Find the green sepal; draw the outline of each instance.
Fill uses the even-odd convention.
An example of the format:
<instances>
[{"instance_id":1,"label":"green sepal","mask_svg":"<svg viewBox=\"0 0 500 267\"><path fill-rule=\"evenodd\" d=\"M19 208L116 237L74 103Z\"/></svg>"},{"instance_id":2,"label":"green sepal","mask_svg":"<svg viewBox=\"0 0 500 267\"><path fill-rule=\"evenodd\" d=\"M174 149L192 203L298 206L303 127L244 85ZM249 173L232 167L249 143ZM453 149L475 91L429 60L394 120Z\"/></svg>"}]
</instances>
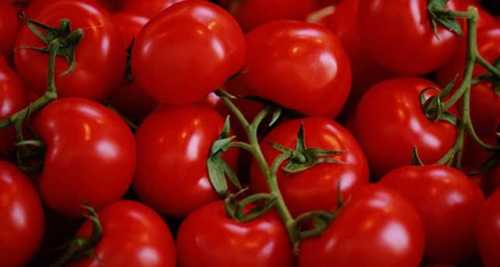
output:
<instances>
[{"instance_id":1,"label":"green sepal","mask_svg":"<svg viewBox=\"0 0 500 267\"><path fill-rule=\"evenodd\" d=\"M273 194L267 193L259 193L248 196L239 201L238 198L245 193L249 189L244 189L236 194L232 194L228 196L225 200L225 209L228 216L240 222L248 222L253 220L259 217L267 212L273 208L276 202L276 198ZM249 205L253 206L248 210L246 209Z\"/></svg>"},{"instance_id":2,"label":"green sepal","mask_svg":"<svg viewBox=\"0 0 500 267\"><path fill-rule=\"evenodd\" d=\"M440 25L453 32L461 36L463 33L459 23L458 22L455 15L447 8L447 4L449 0L429 0L427 8L431 18L431 22L433 26L434 33L437 33L437 29L438 25Z\"/></svg>"},{"instance_id":3,"label":"green sepal","mask_svg":"<svg viewBox=\"0 0 500 267\"><path fill-rule=\"evenodd\" d=\"M282 114L282 109L278 107L276 108L275 108L272 114L271 120L268 124L269 127L271 127L275 125L276 123L280 118Z\"/></svg>"}]
</instances>

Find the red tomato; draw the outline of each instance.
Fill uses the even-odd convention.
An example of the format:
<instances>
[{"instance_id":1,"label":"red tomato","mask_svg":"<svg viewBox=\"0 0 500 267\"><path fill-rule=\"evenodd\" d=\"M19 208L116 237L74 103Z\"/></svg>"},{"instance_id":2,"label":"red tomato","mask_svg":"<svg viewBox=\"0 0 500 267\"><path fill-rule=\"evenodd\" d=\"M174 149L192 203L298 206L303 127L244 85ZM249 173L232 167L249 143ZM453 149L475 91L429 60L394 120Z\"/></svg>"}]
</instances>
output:
<instances>
[{"instance_id":1,"label":"red tomato","mask_svg":"<svg viewBox=\"0 0 500 267\"><path fill-rule=\"evenodd\" d=\"M399 193L413 204L419 213L423 221L426 234L426 258L430 263L451 264L459 264L475 253L474 230L480 208L484 201L484 197L479 187L460 171L445 166L435 165L428 166L408 166L393 171L382 178L381 184Z\"/></svg>"},{"instance_id":2,"label":"red tomato","mask_svg":"<svg viewBox=\"0 0 500 267\"><path fill-rule=\"evenodd\" d=\"M245 46L244 37L237 23L226 11L212 3L196 0L180 2L167 9L148 23L138 36L132 54L132 71L138 85L142 88L157 101L161 103L174 104L187 103L201 101L212 91L223 85L225 80L240 70L244 62Z\"/></svg>"},{"instance_id":3,"label":"red tomato","mask_svg":"<svg viewBox=\"0 0 500 267\"><path fill-rule=\"evenodd\" d=\"M379 1L369 1L365 4L360 6L358 18L363 42L371 57L383 66L397 73L404 74L422 74L434 71L446 63L453 55L458 42L456 35L439 25L435 34L427 7L428 1L418 0L381 0Z\"/></svg>"},{"instance_id":4,"label":"red tomato","mask_svg":"<svg viewBox=\"0 0 500 267\"><path fill-rule=\"evenodd\" d=\"M34 126L35 131L45 143L46 151L43 172L40 178L40 190L44 201L51 208L64 215L76 217L82 214L81 205L86 204L99 208L117 201L127 190L131 183L135 168L135 144L133 135L127 125L117 114L101 105L89 100L74 98L67 98L55 101L48 105L35 117Z\"/></svg>"},{"instance_id":5,"label":"red tomato","mask_svg":"<svg viewBox=\"0 0 500 267\"><path fill-rule=\"evenodd\" d=\"M498 247L500 247L500 223L499 225L500 217L500 190L497 190L481 209L479 216L478 222L476 227L477 243L482 260L486 267L495 267L500 266L500 255L498 252Z\"/></svg>"},{"instance_id":6,"label":"red tomato","mask_svg":"<svg viewBox=\"0 0 500 267\"><path fill-rule=\"evenodd\" d=\"M0 251L0 266L23 266L28 262L38 249L41 242L44 231L44 214L38 194L29 180L25 175L14 166L4 161L0 161L0 215L2 219L0 221Z\"/></svg>"},{"instance_id":7,"label":"red tomato","mask_svg":"<svg viewBox=\"0 0 500 267\"><path fill-rule=\"evenodd\" d=\"M421 221L415 209L400 196L379 185L371 185L357 191L340 215L320 237L304 240L301 245L299 255L299 267L342 267L365 266L394 267L415 267L420 266L424 248L424 234Z\"/></svg>"},{"instance_id":8,"label":"red tomato","mask_svg":"<svg viewBox=\"0 0 500 267\"><path fill-rule=\"evenodd\" d=\"M118 29L122 37L122 41L124 42L124 46L128 47L132 42L140 31L146 25L150 18L129 13L121 12L112 15L112 20Z\"/></svg>"},{"instance_id":9,"label":"red tomato","mask_svg":"<svg viewBox=\"0 0 500 267\"><path fill-rule=\"evenodd\" d=\"M17 12L15 8L11 4L6 1L1 1L0 4L0 55L7 55L11 53L14 46L15 41L17 34L19 26L19 22L17 16Z\"/></svg>"},{"instance_id":10,"label":"red tomato","mask_svg":"<svg viewBox=\"0 0 500 267\"><path fill-rule=\"evenodd\" d=\"M249 95L259 96L291 109L310 115L336 116L341 110L349 94L351 83L351 72L348 58L336 36L323 26L303 22L289 21L276 21L261 26L248 34L247 39L248 46L247 65L242 75Z\"/></svg>"},{"instance_id":11,"label":"red tomato","mask_svg":"<svg viewBox=\"0 0 500 267\"><path fill-rule=\"evenodd\" d=\"M25 107L28 103L26 92L20 80L15 72L11 70L3 58L0 58L0 120L8 118L11 115ZM16 138L15 130L12 126L6 129L0 129L0 154L3 154L12 149Z\"/></svg>"},{"instance_id":12,"label":"red tomato","mask_svg":"<svg viewBox=\"0 0 500 267\"><path fill-rule=\"evenodd\" d=\"M292 214L296 216L308 211L317 210L333 210L337 205L337 193L339 185L343 197L349 198L352 192L368 183L368 165L364 155L356 141L347 130L330 119L322 118L308 118L288 121L281 124L271 131L261 142L263 153L268 162L271 163L282 153L272 147L272 144L280 144L293 150L297 143L297 133L302 124L304 128L305 143L308 148L317 148L329 150L341 151L340 155L332 157L340 163L327 163L317 165L302 172L294 173L287 173L281 169L278 173L278 181L285 201ZM251 180L253 189L257 191L268 191L266 179L254 161L252 165Z\"/></svg>"},{"instance_id":13,"label":"red tomato","mask_svg":"<svg viewBox=\"0 0 500 267\"><path fill-rule=\"evenodd\" d=\"M148 207L136 202L123 200L115 203L99 211L98 215L103 228L102 238L90 256L79 261L74 262L69 266L76 267L109 266L134 267L176 267L176 257L174 243L170 230L161 217ZM92 230L92 223L88 220L80 229L78 233L78 237L90 237Z\"/></svg>"},{"instance_id":14,"label":"red tomato","mask_svg":"<svg viewBox=\"0 0 500 267\"><path fill-rule=\"evenodd\" d=\"M287 233L278 216L273 212L269 212L249 222L242 223L230 218L226 214L223 202L214 202L199 209L190 214L182 224L179 231L176 243L177 243L179 267L255 267L291 267L293 262L293 254ZM200 222L203 222L203 227L200 227Z\"/></svg>"},{"instance_id":15,"label":"red tomato","mask_svg":"<svg viewBox=\"0 0 500 267\"><path fill-rule=\"evenodd\" d=\"M191 105L189 106L163 107L149 115L137 131L136 138L138 151L137 155L138 162L135 183L135 190L143 201L157 210L170 216L182 217L199 207L218 199L217 195L208 179L207 161L212 144L221 134L224 124L224 119L212 108L206 105ZM232 161L236 158L231 156Z\"/></svg>"},{"instance_id":16,"label":"red tomato","mask_svg":"<svg viewBox=\"0 0 500 267\"><path fill-rule=\"evenodd\" d=\"M382 82L369 89L361 100L357 108L354 124L355 134L363 148L374 173L380 176L395 168L408 165L411 161L413 148L416 147L424 163L433 163L439 160L454 144L456 136L456 129L451 123L440 121L431 121L424 115L419 99L420 93L427 88L438 88L434 84L426 80L414 78L400 78ZM439 93L438 89L429 91L429 95Z\"/></svg>"},{"instance_id":17,"label":"red tomato","mask_svg":"<svg viewBox=\"0 0 500 267\"><path fill-rule=\"evenodd\" d=\"M100 7L87 1L69 1L65 0L46 5L33 19L57 28L61 19L65 18L71 20L71 30L82 28L85 34L76 48L76 66L73 72L66 75L60 74L68 69L68 65L63 57L57 57L56 68L56 80L59 96L66 97L81 97L99 100L103 100L110 94L112 89L116 88L123 78L125 70L126 49L123 45L121 38L108 13ZM17 69L29 88L39 93L46 92L47 77L48 55L29 49L25 49L21 47L43 47L44 45L25 25L21 30L17 40L15 54L15 62Z\"/></svg>"},{"instance_id":18,"label":"red tomato","mask_svg":"<svg viewBox=\"0 0 500 267\"><path fill-rule=\"evenodd\" d=\"M304 20L312 12L320 8L320 5L314 0L247 0L243 1L237 0L233 0L228 4L228 8L232 14L236 17L241 26L245 31L249 31L263 24L276 20L286 19L297 20Z\"/></svg>"},{"instance_id":19,"label":"red tomato","mask_svg":"<svg viewBox=\"0 0 500 267\"><path fill-rule=\"evenodd\" d=\"M162 11L175 4L186 0L150 0L146 1L142 0L118 0L123 3L121 3L121 10L150 18L151 18L157 15Z\"/></svg>"}]
</instances>

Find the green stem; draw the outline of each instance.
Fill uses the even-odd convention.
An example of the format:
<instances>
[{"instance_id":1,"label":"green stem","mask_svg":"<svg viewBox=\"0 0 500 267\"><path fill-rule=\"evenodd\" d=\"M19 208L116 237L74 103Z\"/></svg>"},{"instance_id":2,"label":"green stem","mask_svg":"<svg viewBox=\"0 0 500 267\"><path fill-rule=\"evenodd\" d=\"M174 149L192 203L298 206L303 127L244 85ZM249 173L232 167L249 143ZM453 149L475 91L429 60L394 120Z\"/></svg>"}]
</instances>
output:
<instances>
[{"instance_id":1,"label":"green stem","mask_svg":"<svg viewBox=\"0 0 500 267\"><path fill-rule=\"evenodd\" d=\"M481 65L483 67L488 71L498 77L500 77L500 69L498 69L490 63L481 55L480 55L478 51L477 56L477 63Z\"/></svg>"}]
</instances>

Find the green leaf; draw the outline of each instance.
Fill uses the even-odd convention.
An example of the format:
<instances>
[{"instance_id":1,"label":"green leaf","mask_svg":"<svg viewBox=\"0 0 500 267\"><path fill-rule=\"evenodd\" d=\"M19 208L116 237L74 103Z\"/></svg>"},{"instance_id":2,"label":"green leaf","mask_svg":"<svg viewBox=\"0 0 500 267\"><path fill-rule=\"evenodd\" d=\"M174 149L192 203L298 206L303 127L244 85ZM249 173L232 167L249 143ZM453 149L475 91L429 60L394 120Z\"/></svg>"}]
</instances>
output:
<instances>
[{"instance_id":1,"label":"green leaf","mask_svg":"<svg viewBox=\"0 0 500 267\"><path fill-rule=\"evenodd\" d=\"M435 34L437 31L437 26L440 25L453 32L459 35L462 35L462 30L452 11L448 10L447 5L448 0L429 0L428 5L428 9Z\"/></svg>"},{"instance_id":2,"label":"green leaf","mask_svg":"<svg viewBox=\"0 0 500 267\"><path fill-rule=\"evenodd\" d=\"M224 162L218 155L210 157L207 161L207 164L209 179L214 189L219 196L226 196L228 189L228 185L225 176L225 171Z\"/></svg>"}]
</instances>

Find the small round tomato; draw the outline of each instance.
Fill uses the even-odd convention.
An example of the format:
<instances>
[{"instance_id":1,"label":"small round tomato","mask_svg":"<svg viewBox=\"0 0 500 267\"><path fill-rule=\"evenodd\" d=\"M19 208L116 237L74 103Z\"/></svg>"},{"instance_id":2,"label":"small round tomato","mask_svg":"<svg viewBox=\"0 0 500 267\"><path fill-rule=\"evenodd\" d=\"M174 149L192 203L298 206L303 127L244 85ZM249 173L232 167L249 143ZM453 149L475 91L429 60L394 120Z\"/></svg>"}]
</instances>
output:
<instances>
[{"instance_id":1,"label":"small round tomato","mask_svg":"<svg viewBox=\"0 0 500 267\"><path fill-rule=\"evenodd\" d=\"M162 107L148 116L138 130L136 135L137 147L137 170L134 185L136 191L141 199L146 203L162 213L173 216L182 217L199 207L218 199L217 195L212 186L208 177L207 162L213 142L218 138L224 128L224 118L219 115L217 111L207 105L199 105ZM237 156L233 154L228 160L234 161Z\"/></svg>"},{"instance_id":2,"label":"small round tomato","mask_svg":"<svg viewBox=\"0 0 500 267\"><path fill-rule=\"evenodd\" d=\"M6 1L1 1L0 4L0 55L7 55L11 53L14 46L19 26L19 22L17 16L17 12L14 6Z\"/></svg>"},{"instance_id":3,"label":"small round tomato","mask_svg":"<svg viewBox=\"0 0 500 267\"><path fill-rule=\"evenodd\" d=\"M22 83L15 72L11 70L3 58L0 58L0 120L8 118L11 115L25 107L28 103L27 96ZM0 154L3 154L12 149L16 138L15 130L12 126L6 129L0 129Z\"/></svg>"},{"instance_id":4,"label":"small round tomato","mask_svg":"<svg viewBox=\"0 0 500 267\"><path fill-rule=\"evenodd\" d=\"M28 178L14 166L4 161L0 161L0 215L2 219L0 221L0 251L0 266L23 266L28 262L38 249L42 239L44 231L44 214L38 194Z\"/></svg>"},{"instance_id":5,"label":"small round tomato","mask_svg":"<svg viewBox=\"0 0 500 267\"><path fill-rule=\"evenodd\" d=\"M124 47L120 35L107 12L102 8L88 1L59 1L46 5L32 19L54 27L59 27L60 19L69 19L71 23L71 31L81 27L84 33L82 38L75 48L75 58L76 64L74 70L68 73L62 73L68 70L69 65L64 57L58 56L56 63L56 80L59 96L66 97L82 97L97 100L104 100L120 83L125 72L126 47ZM25 47L42 47L46 46L37 36L32 33L28 27L24 26L21 30L16 43L15 58L16 67L22 79L26 82L30 89L40 94L46 91L47 84L48 55Z\"/></svg>"},{"instance_id":6,"label":"small round tomato","mask_svg":"<svg viewBox=\"0 0 500 267\"><path fill-rule=\"evenodd\" d=\"M137 37L132 54L132 71L137 84L158 102L169 104L177 104L201 101L212 91L222 86L227 79L240 70L244 62L245 48L244 36L236 22L231 15L217 5L205 1L193 0L179 3L166 10L149 22Z\"/></svg>"},{"instance_id":7,"label":"small round tomato","mask_svg":"<svg viewBox=\"0 0 500 267\"><path fill-rule=\"evenodd\" d=\"M454 33L438 25L435 33L427 7L428 1L418 0L381 0L379 1L369 1L365 4L361 5L358 13L359 27L365 48L373 59L381 65L397 73L417 75L434 71L443 65L453 56L459 40Z\"/></svg>"},{"instance_id":8,"label":"small round tomato","mask_svg":"<svg viewBox=\"0 0 500 267\"><path fill-rule=\"evenodd\" d=\"M99 104L90 100L74 98L65 98L53 102L47 106L34 118L34 129L45 144L46 152L43 171L40 177L40 189L42 198L49 207L62 214L68 216L76 217L82 214L81 206L85 204L100 208L116 201L121 198L128 189L131 183L135 168L135 144L133 135L127 125L119 115Z\"/></svg>"},{"instance_id":9,"label":"small round tomato","mask_svg":"<svg viewBox=\"0 0 500 267\"><path fill-rule=\"evenodd\" d=\"M325 27L309 23L293 21L276 21L258 27L247 35L248 52L247 57L247 65L242 74L242 78L248 91L247 94L261 97L279 104L287 108L295 110L308 115L335 116L340 112L349 94L351 85L351 72L349 60L338 38Z\"/></svg>"},{"instance_id":10,"label":"small round tomato","mask_svg":"<svg viewBox=\"0 0 500 267\"><path fill-rule=\"evenodd\" d=\"M161 217L148 207L134 201L130 201L122 200L108 206L98 212L98 217L102 226L102 238L89 256L85 257L70 264L71 267L112 266L135 267L176 267L176 256L174 242L169 229ZM87 221L80 229L77 235L80 238L89 238L92 232L93 227L91 222Z\"/></svg>"},{"instance_id":11,"label":"small round tomato","mask_svg":"<svg viewBox=\"0 0 500 267\"><path fill-rule=\"evenodd\" d=\"M365 266L403 267L415 267L420 266L424 248L424 233L422 224L417 212L410 204L397 194L379 185L370 185L355 192L352 198L338 216L321 236L302 241L299 252L299 267L342 267Z\"/></svg>"},{"instance_id":12,"label":"small round tomato","mask_svg":"<svg viewBox=\"0 0 500 267\"><path fill-rule=\"evenodd\" d=\"M269 212L249 222L239 222L231 218L226 214L223 202L214 202L191 213L181 225L179 231L176 243L179 266L184 267L235 267L291 267L293 262L293 254L287 233L280 219L275 212ZM200 222L204 224L200 228Z\"/></svg>"},{"instance_id":13,"label":"small round tomato","mask_svg":"<svg viewBox=\"0 0 500 267\"><path fill-rule=\"evenodd\" d=\"M423 90L430 88L438 88L434 84L426 80L415 78L399 78L381 82L368 90L361 100L357 108L354 121L354 129L355 135L363 148L373 171L377 176L381 176L393 169L410 164L412 156L412 150L415 146L424 163L433 163L439 160L454 144L456 137L456 129L452 124L442 121L431 121L424 114L419 97ZM427 96L439 94L439 89L427 91Z\"/></svg>"},{"instance_id":14,"label":"small round tomato","mask_svg":"<svg viewBox=\"0 0 500 267\"><path fill-rule=\"evenodd\" d=\"M418 211L423 221L426 234L426 258L430 263L449 264L459 264L475 253L474 234L474 229L480 209L484 201L484 197L479 187L460 171L446 166L436 165L428 166L408 166L393 171L382 178L381 184L396 191L408 200Z\"/></svg>"},{"instance_id":15,"label":"small round tomato","mask_svg":"<svg viewBox=\"0 0 500 267\"><path fill-rule=\"evenodd\" d=\"M482 260L486 267L493 267L500 266L500 255L497 250L500 245L500 224L498 223L500 220L500 190L497 190L488 200L485 205L481 208L478 221L476 228L477 244Z\"/></svg>"},{"instance_id":16,"label":"small round tomato","mask_svg":"<svg viewBox=\"0 0 500 267\"><path fill-rule=\"evenodd\" d=\"M300 172L294 173L288 173L283 168L278 171L278 182L285 201L292 214L296 216L302 213L315 210L333 210L337 205L338 189L344 198L349 198L352 192L368 183L368 164L360 147L348 131L337 123L327 118L311 118L292 120L283 123L275 128L260 142L264 156L270 164L282 153L272 146L278 144L293 150L298 142L297 135L299 128L303 126L306 148L315 148L336 151L340 154L330 157L339 162L333 163L322 163ZM269 191L266 180L256 163L252 164L251 178L252 190L263 192Z\"/></svg>"}]
</instances>

